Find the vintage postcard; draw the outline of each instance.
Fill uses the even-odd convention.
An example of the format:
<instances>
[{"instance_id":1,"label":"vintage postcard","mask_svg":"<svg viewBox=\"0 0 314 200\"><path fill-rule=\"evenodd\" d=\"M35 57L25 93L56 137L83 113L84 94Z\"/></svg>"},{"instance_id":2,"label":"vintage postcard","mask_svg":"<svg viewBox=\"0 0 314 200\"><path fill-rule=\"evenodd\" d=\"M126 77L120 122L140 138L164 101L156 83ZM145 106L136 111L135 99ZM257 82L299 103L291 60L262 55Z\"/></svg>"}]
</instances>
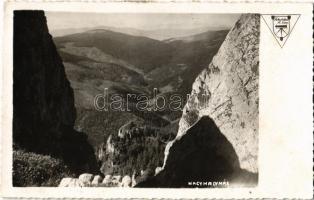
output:
<instances>
[{"instance_id":1,"label":"vintage postcard","mask_svg":"<svg viewBox=\"0 0 314 200\"><path fill-rule=\"evenodd\" d=\"M145 198L193 199L214 198L311 198L313 194L313 114L312 96L313 58L312 17L313 5L309 3L163 3L47 2L7 2L4 6L4 19L1 115L1 197L76 198Z\"/></svg>"}]
</instances>

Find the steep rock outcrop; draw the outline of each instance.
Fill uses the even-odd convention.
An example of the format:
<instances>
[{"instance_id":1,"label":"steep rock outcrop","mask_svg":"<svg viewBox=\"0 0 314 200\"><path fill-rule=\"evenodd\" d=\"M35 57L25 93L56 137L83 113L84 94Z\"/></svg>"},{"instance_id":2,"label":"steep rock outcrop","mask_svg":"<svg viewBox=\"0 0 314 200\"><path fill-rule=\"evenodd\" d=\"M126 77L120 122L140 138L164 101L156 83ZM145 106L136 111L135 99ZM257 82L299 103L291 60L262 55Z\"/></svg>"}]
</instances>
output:
<instances>
[{"instance_id":1,"label":"steep rock outcrop","mask_svg":"<svg viewBox=\"0 0 314 200\"><path fill-rule=\"evenodd\" d=\"M138 184L138 187L188 187L188 181L228 181L232 184L238 184L253 185L257 182L258 126L258 104L259 100L258 96L259 34L259 15L250 14L248 15L242 15L233 28L227 36L224 42L208 67L202 71L193 84L191 95L184 109L182 117L179 124L179 130L175 140L167 144L165 152L165 159L163 169L153 178L148 181Z\"/></svg>"},{"instance_id":2,"label":"steep rock outcrop","mask_svg":"<svg viewBox=\"0 0 314 200\"><path fill-rule=\"evenodd\" d=\"M14 148L60 158L76 172L92 171L96 171L96 161L92 147L87 142L87 136L83 133L75 131L73 128L76 117L76 111L74 105L73 91L67 79L62 61L57 52L51 36L49 34L45 16L43 11L14 11L14 48L13 57L14 61L13 72L13 138Z\"/></svg>"},{"instance_id":3,"label":"steep rock outcrop","mask_svg":"<svg viewBox=\"0 0 314 200\"><path fill-rule=\"evenodd\" d=\"M196 79L193 85L191 96L186 105L181 119L177 138L180 138L185 132L192 125L202 116L208 116L213 119L221 131L233 145L239 158L241 168L254 172L258 171L257 163L258 143L258 105L259 101L258 92L258 80L259 76L258 72L259 60L259 15L243 15L238 21L228 35L212 62Z\"/></svg>"},{"instance_id":4,"label":"steep rock outcrop","mask_svg":"<svg viewBox=\"0 0 314 200\"><path fill-rule=\"evenodd\" d=\"M149 175L154 173L155 168L162 165L163 161L164 151L166 144L164 141L168 138L170 138L169 134L165 134L158 128L137 122L131 121L120 127L118 133L111 134L107 139L107 141L100 146L97 151L97 157L101 166L100 171L105 175L116 175L118 174L123 176L128 175L135 174L137 179L141 178L140 172L141 170L146 171ZM172 139L175 137L171 135Z\"/></svg>"}]
</instances>

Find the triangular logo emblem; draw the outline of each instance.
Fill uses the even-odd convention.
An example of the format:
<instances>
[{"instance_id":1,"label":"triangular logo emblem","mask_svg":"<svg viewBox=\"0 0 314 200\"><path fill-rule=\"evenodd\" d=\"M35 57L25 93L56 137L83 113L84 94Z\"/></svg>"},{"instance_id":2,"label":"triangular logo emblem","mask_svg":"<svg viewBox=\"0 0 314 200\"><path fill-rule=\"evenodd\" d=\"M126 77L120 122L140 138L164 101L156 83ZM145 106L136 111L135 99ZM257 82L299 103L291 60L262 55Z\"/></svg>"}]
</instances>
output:
<instances>
[{"instance_id":1,"label":"triangular logo emblem","mask_svg":"<svg viewBox=\"0 0 314 200\"><path fill-rule=\"evenodd\" d=\"M299 14L272 14L274 15L268 14L266 14L261 16L274 37L281 48L284 46L288 39L290 35L300 16Z\"/></svg>"}]
</instances>

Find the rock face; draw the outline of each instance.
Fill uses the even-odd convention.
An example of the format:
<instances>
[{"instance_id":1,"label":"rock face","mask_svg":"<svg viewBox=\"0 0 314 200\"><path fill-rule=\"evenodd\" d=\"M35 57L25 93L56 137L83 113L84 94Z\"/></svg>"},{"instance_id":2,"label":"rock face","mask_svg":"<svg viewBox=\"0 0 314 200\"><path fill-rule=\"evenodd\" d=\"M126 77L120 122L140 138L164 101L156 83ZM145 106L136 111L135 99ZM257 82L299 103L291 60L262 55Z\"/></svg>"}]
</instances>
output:
<instances>
[{"instance_id":1,"label":"rock face","mask_svg":"<svg viewBox=\"0 0 314 200\"><path fill-rule=\"evenodd\" d=\"M254 185L257 181L257 176L258 168L257 164L258 144L258 80L259 76L258 72L259 60L259 15L250 14L248 15L242 15L233 28L227 36L224 42L208 67L202 71L193 84L191 95L184 109L182 117L179 124L179 130L175 140L167 144L165 152L165 161L162 171L148 181L138 184L139 187L189 187L188 181L228 181L232 184L237 184Z\"/></svg>"},{"instance_id":2,"label":"rock face","mask_svg":"<svg viewBox=\"0 0 314 200\"><path fill-rule=\"evenodd\" d=\"M132 184L132 180L130 176L124 176L121 182L121 187L130 187Z\"/></svg>"},{"instance_id":3,"label":"rock face","mask_svg":"<svg viewBox=\"0 0 314 200\"><path fill-rule=\"evenodd\" d=\"M90 184L94 185L98 185L103 182L101 181L103 180L101 176L100 175L96 175L93 179L92 183Z\"/></svg>"},{"instance_id":4,"label":"rock face","mask_svg":"<svg viewBox=\"0 0 314 200\"><path fill-rule=\"evenodd\" d=\"M43 11L14 11L14 50L13 57L14 61L13 74L13 140L15 149L22 149L40 154L46 154L63 159L65 163L77 172L92 171L96 170L96 161L92 147L87 142L87 136L83 133L75 131L73 128L76 117L76 111L74 105L73 91L66 76L63 64L47 28L46 19Z\"/></svg>"},{"instance_id":5,"label":"rock face","mask_svg":"<svg viewBox=\"0 0 314 200\"><path fill-rule=\"evenodd\" d=\"M64 178L60 181L59 186L60 187L133 187L136 183L134 178L127 175L123 177L119 175L112 176L110 175L106 175L104 179L103 179L101 175L95 175L87 173L83 173L85 174L81 174L78 178L69 178L71 177Z\"/></svg>"},{"instance_id":6,"label":"rock face","mask_svg":"<svg viewBox=\"0 0 314 200\"><path fill-rule=\"evenodd\" d=\"M104 178L102 183L106 185L110 184L112 177L111 175L106 175L105 178Z\"/></svg>"},{"instance_id":7,"label":"rock face","mask_svg":"<svg viewBox=\"0 0 314 200\"><path fill-rule=\"evenodd\" d=\"M89 187L93 186L97 187L97 186L101 185L102 179L103 178L99 175L94 176L94 175L87 173L83 173L85 174L81 174L78 178L69 178L71 177L63 178L61 181L59 185L59 187Z\"/></svg>"},{"instance_id":8,"label":"rock face","mask_svg":"<svg viewBox=\"0 0 314 200\"><path fill-rule=\"evenodd\" d=\"M79 180L80 179L74 178L63 178L60 183L59 186L60 187L82 187L82 185Z\"/></svg>"},{"instance_id":9,"label":"rock face","mask_svg":"<svg viewBox=\"0 0 314 200\"><path fill-rule=\"evenodd\" d=\"M118 133L113 133L109 135L106 142L97 149L97 158L101 164L100 171L105 175L120 175L123 177L127 175L135 175L135 180L144 180L144 178L154 174L155 168L159 166L162 166L163 162L164 151L166 144L164 141L168 138L174 139L174 134L166 134L166 132L161 132L158 128L136 122L131 121L120 127ZM143 175L141 172L143 169ZM146 172L144 176L144 171Z\"/></svg>"},{"instance_id":10,"label":"rock face","mask_svg":"<svg viewBox=\"0 0 314 200\"><path fill-rule=\"evenodd\" d=\"M208 116L213 119L221 131L233 145L239 158L241 168L243 168L253 172L257 172L258 134L258 105L259 101L258 92L258 80L259 76L258 72L259 60L259 15L243 15L235 25L229 34L211 63L196 79L193 85L191 96L186 105L181 119L177 138L181 137L189 127L195 123L200 116Z\"/></svg>"},{"instance_id":11,"label":"rock face","mask_svg":"<svg viewBox=\"0 0 314 200\"><path fill-rule=\"evenodd\" d=\"M93 175L88 173L83 173L85 174L81 174L78 179L79 179L79 180L82 184L82 185L86 186L90 186L94 176Z\"/></svg>"},{"instance_id":12,"label":"rock face","mask_svg":"<svg viewBox=\"0 0 314 200\"><path fill-rule=\"evenodd\" d=\"M130 138L132 137L131 132L132 128L135 128L136 126L136 124L132 121L127 123L121 127L120 128L118 132L118 137L123 138L129 136Z\"/></svg>"}]
</instances>

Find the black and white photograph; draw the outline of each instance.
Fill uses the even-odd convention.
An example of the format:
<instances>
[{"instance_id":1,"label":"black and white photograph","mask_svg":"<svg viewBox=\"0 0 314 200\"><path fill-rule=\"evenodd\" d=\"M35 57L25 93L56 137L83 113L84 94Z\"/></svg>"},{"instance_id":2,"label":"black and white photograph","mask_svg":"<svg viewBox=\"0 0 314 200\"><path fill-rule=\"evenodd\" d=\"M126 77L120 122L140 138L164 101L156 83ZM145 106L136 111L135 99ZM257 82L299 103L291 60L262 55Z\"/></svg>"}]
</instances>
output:
<instances>
[{"instance_id":1,"label":"black and white photograph","mask_svg":"<svg viewBox=\"0 0 314 200\"><path fill-rule=\"evenodd\" d=\"M0 66L0 97L0 198L9 199L240 199L312 199L313 192L313 3L274 1L270 2L200 1L65 1L37 0L33 1L6 1L0 5Z\"/></svg>"},{"instance_id":2,"label":"black and white photograph","mask_svg":"<svg viewBox=\"0 0 314 200\"><path fill-rule=\"evenodd\" d=\"M158 13L104 13L58 12L38 10L15 10L13 22L13 165L12 178L14 187L124 187L147 188L208 188L253 187L258 186L259 91L259 48L260 14Z\"/></svg>"}]
</instances>

